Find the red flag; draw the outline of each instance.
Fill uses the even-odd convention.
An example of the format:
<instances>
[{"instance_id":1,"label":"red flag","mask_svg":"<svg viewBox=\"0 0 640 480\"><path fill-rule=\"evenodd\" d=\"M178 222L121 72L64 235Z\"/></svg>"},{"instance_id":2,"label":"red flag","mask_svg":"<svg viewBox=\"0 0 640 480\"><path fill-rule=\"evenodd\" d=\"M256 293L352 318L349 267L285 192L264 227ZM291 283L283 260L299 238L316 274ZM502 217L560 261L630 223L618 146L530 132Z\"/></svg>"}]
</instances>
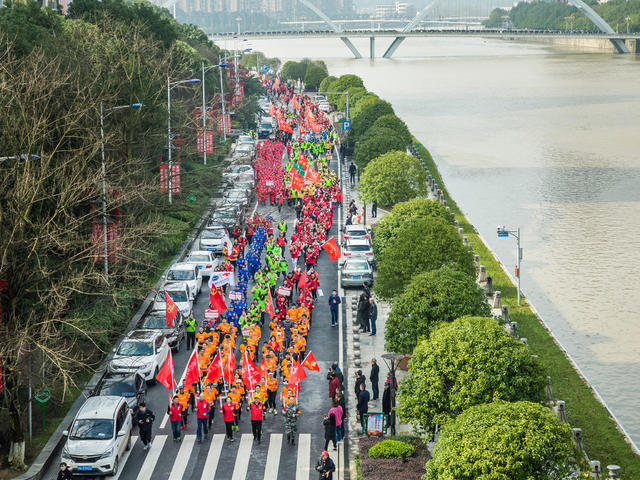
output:
<instances>
[{"instance_id":1,"label":"red flag","mask_svg":"<svg viewBox=\"0 0 640 480\"><path fill-rule=\"evenodd\" d=\"M302 363L302 367L303 366L309 370L314 370L319 372L320 370L319 366L316 361L312 351L309 351L309 352L305 358Z\"/></svg>"},{"instance_id":2,"label":"red flag","mask_svg":"<svg viewBox=\"0 0 640 480\"><path fill-rule=\"evenodd\" d=\"M178 312L178 307L173 301L165 290L164 295L165 295L166 315L166 323L169 328L174 328L174 320Z\"/></svg>"},{"instance_id":3,"label":"red flag","mask_svg":"<svg viewBox=\"0 0 640 480\"><path fill-rule=\"evenodd\" d=\"M218 311L220 315L226 311L227 307L224 301L224 299L215 286L211 287L210 299L210 303L212 308Z\"/></svg>"},{"instance_id":4,"label":"red flag","mask_svg":"<svg viewBox=\"0 0 640 480\"><path fill-rule=\"evenodd\" d=\"M319 183L323 180L320 174L312 168L308 167L306 170L304 178L315 184Z\"/></svg>"},{"instance_id":5,"label":"red flag","mask_svg":"<svg viewBox=\"0 0 640 480\"><path fill-rule=\"evenodd\" d=\"M308 161L307 157L302 154L300 154L298 159L297 162L299 165L303 166L305 170L307 169L308 165Z\"/></svg>"},{"instance_id":6,"label":"red flag","mask_svg":"<svg viewBox=\"0 0 640 480\"><path fill-rule=\"evenodd\" d=\"M185 378L185 388L189 389L188 388L195 383L200 383L200 371L197 353L195 349L190 358L186 369Z\"/></svg>"},{"instance_id":7,"label":"red flag","mask_svg":"<svg viewBox=\"0 0 640 480\"><path fill-rule=\"evenodd\" d=\"M294 388L298 386L301 380L307 377L306 373L298 361L294 363L292 374L290 375L288 385Z\"/></svg>"},{"instance_id":8,"label":"red flag","mask_svg":"<svg viewBox=\"0 0 640 480\"><path fill-rule=\"evenodd\" d=\"M273 104L271 102L269 105L269 114L272 118L273 117L275 113L275 109Z\"/></svg>"},{"instance_id":9,"label":"red flag","mask_svg":"<svg viewBox=\"0 0 640 480\"><path fill-rule=\"evenodd\" d=\"M302 290L303 289L308 288L308 284L306 271L305 269L302 273L298 282L298 289Z\"/></svg>"},{"instance_id":10,"label":"red flag","mask_svg":"<svg viewBox=\"0 0 640 480\"><path fill-rule=\"evenodd\" d=\"M322 246L329 254L330 261L334 261L341 257L341 253L339 248L334 237L329 238Z\"/></svg>"},{"instance_id":11,"label":"red flag","mask_svg":"<svg viewBox=\"0 0 640 480\"><path fill-rule=\"evenodd\" d=\"M270 316L273 319L275 316L275 314L273 306L273 300L271 294L271 289L267 287L267 297L266 301L265 310Z\"/></svg>"},{"instance_id":12,"label":"red flag","mask_svg":"<svg viewBox=\"0 0 640 480\"><path fill-rule=\"evenodd\" d=\"M258 368L263 376L266 377L268 372L266 361L266 359L263 355L263 358Z\"/></svg>"},{"instance_id":13,"label":"red flag","mask_svg":"<svg viewBox=\"0 0 640 480\"><path fill-rule=\"evenodd\" d=\"M286 132L293 134L294 133L293 129L288 123L284 122L283 122L279 125L279 129Z\"/></svg>"},{"instance_id":14,"label":"red flag","mask_svg":"<svg viewBox=\"0 0 640 480\"><path fill-rule=\"evenodd\" d=\"M293 169L292 168L291 177L290 188L294 190L302 190L304 187L304 180L301 175L297 173L298 172Z\"/></svg>"},{"instance_id":15,"label":"red flag","mask_svg":"<svg viewBox=\"0 0 640 480\"><path fill-rule=\"evenodd\" d=\"M261 373L256 367L254 363L250 358L246 350L243 357L242 370L243 383L250 389L253 389L260 381L261 377Z\"/></svg>"},{"instance_id":16,"label":"red flag","mask_svg":"<svg viewBox=\"0 0 640 480\"><path fill-rule=\"evenodd\" d=\"M169 350L167 357L160 371L156 374L156 378L158 382L159 382L172 392L175 384L174 375L174 369L172 357L171 350Z\"/></svg>"},{"instance_id":17,"label":"red flag","mask_svg":"<svg viewBox=\"0 0 640 480\"><path fill-rule=\"evenodd\" d=\"M223 376L224 380L228 383L232 383L234 379L234 373L236 365L236 361L234 352L230 348L229 351L227 361L224 367Z\"/></svg>"},{"instance_id":18,"label":"red flag","mask_svg":"<svg viewBox=\"0 0 640 480\"><path fill-rule=\"evenodd\" d=\"M207 376L206 378L208 383L217 383L223 374L222 363L220 352L219 350L210 365L207 371Z\"/></svg>"}]
</instances>

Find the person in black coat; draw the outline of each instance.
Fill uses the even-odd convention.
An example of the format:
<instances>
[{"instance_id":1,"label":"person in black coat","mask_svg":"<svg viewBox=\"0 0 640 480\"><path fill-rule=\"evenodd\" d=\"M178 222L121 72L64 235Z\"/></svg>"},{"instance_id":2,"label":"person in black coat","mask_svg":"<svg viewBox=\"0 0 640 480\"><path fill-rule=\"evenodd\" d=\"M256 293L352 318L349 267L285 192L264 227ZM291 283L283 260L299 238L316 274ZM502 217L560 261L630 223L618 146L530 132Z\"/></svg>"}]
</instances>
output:
<instances>
[{"instance_id":1,"label":"person in black coat","mask_svg":"<svg viewBox=\"0 0 640 480\"><path fill-rule=\"evenodd\" d=\"M391 395L390 384L387 382L385 382L384 387L382 401L382 409L383 413L389 415L391 411Z\"/></svg>"},{"instance_id":2,"label":"person in black coat","mask_svg":"<svg viewBox=\"0 0 640 480\"><path fill-rule=\"evenodd\" d=\"M356 379L354 387L354 392L357 398L360 392L360 384L365 385L366 383L366 377L363 375L362 370L357 370L356 373Z\"/></svg>"},{"instance_id":3,"label":"person in black coat","mask_svg":"<svg viewBox=\"0 0 640 480\"><path fill-rule=\"evenodd\" d=\"M363 332L367 332L370 330L369 325L369 310L370 306L369 295L363 291L359 298L357 310L357 319Z\"/></svg>"},{"instance_id":4,"label":"person in black coat","mask_svg":"<svg viewBox=\"0 0 640 480\"><path fill-rule=\"evenodd\" d=\"M335 416L332 412L330 415L324 417L323 423L324 427L324 434L325 442L323 451L327 449L330 441L333 442L333 450L336 450L335 429L336 431L336 420Z\"/></svg>"},{"instance_id":5,"label":"person in black coat","mask_svg":"<svg viewBox=\"0 0 640 480\"><path fill-rule=\"evenodd\" d=\"M139 408L134 417L134 424L138 425L141 439L144 446L144 451L151 447L152 427L155 417L153 413L150 409L146 408L146 404L144 402L139 404Z\"/></svg>"},{"instance_id":6,"label":"person in black coat","mask_svg":"<svg viewBox=\"0 0 640 480\"><path fill-rule=\"evenodd\" d=\"M332 475L335 470L335 464L329 456L328 452L326 450L322 452L321 456L317 462L316 469L319 473L319 480L332 480Z\"/></svg>"},{"instance_id":7,"label":"person in black coat","mask_svg":"<svg viewBox=\"0 0 640 480\"><path fill-rule=\"evenodd\" d=\"M378 314L377 305L375 302L373 297L370 297L369 301L369 305L368 320L369 318L368 326L371 332L369 336L375 336L377 332L376 327L377 318Z\"/></svg>"},{"instance_id":8,"label":"person in black coat","mask_svg":"<svg viewBox=\"0 0 640 480\"><path fill-rule=\"evenodd\" d=\"M357 409L359 414L362 425L364 426L364 419L368 411L368 405L370 398L369 392L365 388L364 383L360 385L360 391L358 395Z\"/></svg>"},{"instance_id":9,"label":"person in black coat","mask_svg":"<svg viewBox=\"0 0 640 480\"><path fill-rule=\"evenodd\" d=\"M74 477L73 477L72 473L65 462L60 463L60 469L58 473L57 480L73 480Z\"/></svg>"},{"instance_id":10,"label":"person in black coat","mask_svg":"<svg viewBox=\"0 0 640 480\"><path fill-rule=\"evenodd\" d=\"M371 385L373 396L372 400L377 400L379 397L379 386L378 388L379 380L379 367L375 358L371 359L371 372L369 378L371 382Z\"/></svg>"},{"instance_id":11,"label":"person in black coat","mask_svg":"<svg viewBox=\"0 0 640 480\"><path fill-rule=\"evenodd\" d=\"M341 385L345 384L344 383L344 376L340 368L339 367L338 362L333 362L329 370L329 372L326 379L330 380L329 375L332 371L339 380Z\"/></svg>"}]
</instances>

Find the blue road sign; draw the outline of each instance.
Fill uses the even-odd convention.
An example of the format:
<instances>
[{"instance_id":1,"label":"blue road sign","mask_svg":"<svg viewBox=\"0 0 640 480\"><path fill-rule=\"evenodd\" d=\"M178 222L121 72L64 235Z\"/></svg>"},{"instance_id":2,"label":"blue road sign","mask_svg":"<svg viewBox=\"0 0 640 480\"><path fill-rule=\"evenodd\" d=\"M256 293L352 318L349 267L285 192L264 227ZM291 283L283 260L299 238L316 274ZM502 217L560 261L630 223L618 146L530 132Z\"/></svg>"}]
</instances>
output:
<instances>
[{"instance_id":1,"label":"blue road sign","mask_svg":"<svg viewBox=\"0 0 640 480\"><path fill-rule=\"evenodd\" d=\"M351 121L349 120L344 120L342 123L342 132L343 134L348 131L350 130Z\"/></svg>"},{"instance_id":2,"label":"blue road sign","mask_svg":"<svg viewBox=\"0 0 640 480\"><path fill-rule=\"evenodd\" d=\"M262 73L267 73L268 71L268 66L267 64L263 64L262 67Z\"/></svg>"},{"instance_id":3,"label":"blue road sign","mask_svg":"<svg viewBox=\"0 0 640 480\"><path fill-rule=\"evenodd\" d=\"M498 232L498 237L508 237L509 235L509 233L507 232Z\"/></svg>"}]
</instances>

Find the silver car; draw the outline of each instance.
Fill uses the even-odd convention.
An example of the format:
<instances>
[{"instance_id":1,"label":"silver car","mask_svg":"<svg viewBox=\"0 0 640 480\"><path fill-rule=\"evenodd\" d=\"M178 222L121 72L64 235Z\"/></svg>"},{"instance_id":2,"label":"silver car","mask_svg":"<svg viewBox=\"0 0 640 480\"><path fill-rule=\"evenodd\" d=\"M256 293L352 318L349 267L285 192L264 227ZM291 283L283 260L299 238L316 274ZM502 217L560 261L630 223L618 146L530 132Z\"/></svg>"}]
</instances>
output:
<instances>
[{"instance_id":1,"label":"silver car","mask_svg":"<svg viewBox=\"0 0 640 480\"><path fill-rule=\"evenodd\" d=\"M245 144L239 144L235 149L233 153L233 158L236 159L248 160L252 159L255 153L255 149L251 145Z\"/></svg>"},{"instance_id":2,"label":"silver car","mask_svg":"<svg viewBox=\"0 0 640 480\"><path fill-rule=\"evenodd\" d=\"M374 257L373 255L373 251L368 239L355 238L351 238L346 241L342 251L342 254L345 259L358 257L366 259L368 262L372 262Z\"/></svg>"},{"instance_id":3,"label":"silver car","mask_svg":"<svg viewBox=\"0 0 640 480\"><path fill-rule=\"evenodd\" d=\"M341 285L343 288L348 287L360 287L365 282L371 284L373 280L373 267L363 258L356 258L346 259L341 266Z\"/></svg>"},{"instance_id":4,"label":"silver car","mask_svg":"<svg viewBox=\"0 0 640 480\"><path fill-rule=\"evenodd\" d=\"M343 238L346 242L346 240L358 238L359 239L370 239L370 232L365 226L359 225L345 225L343 232Z\"/></svg>"}]
</instances>

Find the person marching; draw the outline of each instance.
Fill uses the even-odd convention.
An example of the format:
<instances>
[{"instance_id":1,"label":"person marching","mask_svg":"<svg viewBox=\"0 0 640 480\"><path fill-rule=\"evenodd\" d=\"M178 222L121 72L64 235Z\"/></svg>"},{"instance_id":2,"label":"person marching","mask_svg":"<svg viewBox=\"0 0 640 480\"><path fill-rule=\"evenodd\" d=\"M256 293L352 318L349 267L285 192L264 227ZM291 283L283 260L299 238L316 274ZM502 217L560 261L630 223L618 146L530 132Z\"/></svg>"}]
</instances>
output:
<instances>
[{"instance_id":1,"label":"person marching","mask_svg":"<svg viewBox=\"0 0 640 480\"><path fill-rule=\"evenodd\" d=\"M140 438L144 446L143 449L146 450L152 446L151 438L152 436L152 424L155 419L153 412L149 409L146 408L146 403L141 402L135 416L134 421L139 427Z\"/></svg>"},{"instance_id":2,"label":"person marching","mask_svg":"<svg viewBox=\"0 0 640 480\"><path fill-rule=\"evenodd\" d=\"M177 442L181 440L182 411L183 409L182 405L180 404L178 395L174 395L171 404L167 407L167 414L169 415L169 419L171 423L171 427L173 435L173 440Z\"/></svg>"},{"instance_id":3,"label":"person marching","mask_svg":"<svg viewBox=\"0 0 640 480\"><path fill-rule=\"evenodd\" d=\"M212 406L205 398L204 392L199 394L196 406L197 428L196 438L198 443L201 443L202 439L202 433L204 430L204 439L208 439L208 424L210 416L210 410L212 410Z\"/></svg>"},{"instance_id":4,"label":"person marching","mask_svg":"<svg viewBox=\"0 0 640 480\"><path fill-rule=\"evenodd\" d=\"M283 409L284 421L284 428L287 435L287 443L295 446L295 440L297 432L297 418L300 412L294 397L293 392L289 391L287 402Z\"/></svg>"},{"instance_id":5,"label":"person marching","mask_svg":"<svg viewBox=\"0 0 640 480\"><path fill-rule=\"evenodd\" d=\"M192 312L185 322L185 329L187 337L187 352L193 349L195 345L195 341L197 325L196 319L194 317Z\"/></svg>"},{"instance_id":6,"label":"person marching","mask_svg":"<svg viewBox=\"0 0 640 480\"><path fill-rule=\"evenodd\" d=\"M226 437L230 442L234 442L233 433L233 428L235 421L235 409L231 397L227 396L225 402L222 406L221 411L225 423L226 433Z\"/></svg>"},{"instance_id":7,"label":"person marching","mask_svg":"<svg viewBox=\"0 0 640 480\"><path fill-rule=\"evenodd\" d=\"M251 412L251 423L253 436L254 440L256 440L261 444L262 427L262 423L264 412L264 405L258 395L255 395L253 401L247 409L247 410Z\"/></svg>"},{"instance_id":8,"label":"person marching","mask_svg":"<svg viewBox=\"0 0 640 480\"><path fill-rule=\"evenodd\" d=\"M275 377L273 371L269 371L268 376L267 383L266 381L268 400L267 398L268 406L268 412L274 414L272 415L277 415L276 400L276 396L278 388L278 381Z\"/></svg>"}]
</instances>

